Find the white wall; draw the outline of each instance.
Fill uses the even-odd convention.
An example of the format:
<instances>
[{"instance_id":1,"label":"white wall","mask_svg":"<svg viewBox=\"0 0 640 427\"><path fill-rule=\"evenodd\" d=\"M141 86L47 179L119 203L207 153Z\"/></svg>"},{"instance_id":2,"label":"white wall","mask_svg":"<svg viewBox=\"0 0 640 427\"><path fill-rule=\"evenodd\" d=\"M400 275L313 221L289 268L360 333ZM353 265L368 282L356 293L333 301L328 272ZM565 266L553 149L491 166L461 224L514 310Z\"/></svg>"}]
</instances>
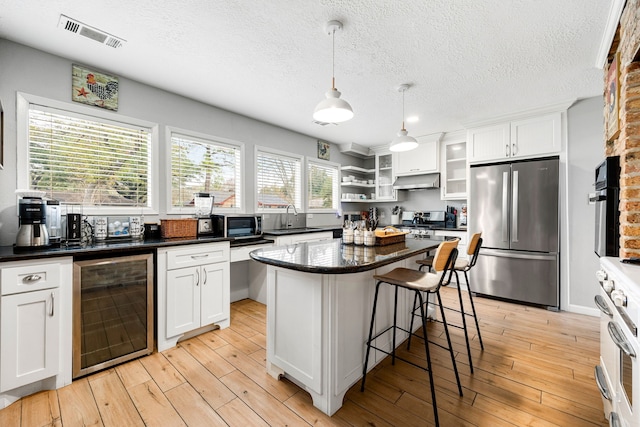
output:
<instances>
[{"instance_id":1,"label":"white wall","mask_svg":"<svg viewBox=\"0 0 640 427\"><path fill-rule=\"evenodd\" d=\"M119 105L117 114L149 121L160 124L160 165L165 164L165 126L172 126L245 143L245 171L246 191L245 204L247 212L252 212L254 207L254 146L259 145L317 158L317 139L223 110L119 76ZM16 91L71 103L71 83L72 61L2 39L0 39L0 94L5 116L4 169L0 171L0 246L13 245L18 226L15 195L16 185L16 145L25 141L16 141ZM313 220L314 225L340 224L340 220L332 214L315 214ZM349 163L353 159L341 153L333 143L329 160L340 163ZM160 217L166 217L166 192L160 192ZM105 72L109 72L108 64L82 64ZM165 177L160 175L160 182L164 183Z\"/></svg>"},{"instance_id":2,"label":"white wall","mask_svg":"<svg viewBox=\"0 0 640 427\"><path fill-rule=\"evenodd\" d=\"M604 160L603 111L603 97L596 97L576 102L568 111L568 133L567 166L568 182L566 199L567 205L566 221L562 224L567 229L568 239L565 252L561 255L567 270L569 284L567 288L568 303L567 310L597 315L593 300L598 291L598 283L595 278L595 273L599 266L599 258L594 254L595 219L595 205L589 204L588 197L594 190L594 171L596 166Z\"/></svg>"}]
</instances>

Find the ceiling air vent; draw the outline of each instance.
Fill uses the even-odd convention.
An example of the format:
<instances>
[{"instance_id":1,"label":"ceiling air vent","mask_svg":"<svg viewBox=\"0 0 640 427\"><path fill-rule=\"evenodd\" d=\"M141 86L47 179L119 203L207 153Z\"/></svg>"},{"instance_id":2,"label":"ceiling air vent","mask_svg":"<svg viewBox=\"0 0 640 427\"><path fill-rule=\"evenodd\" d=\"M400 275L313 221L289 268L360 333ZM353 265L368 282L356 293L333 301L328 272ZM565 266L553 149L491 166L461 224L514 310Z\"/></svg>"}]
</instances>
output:
<instances>
[{"instance_id":1,"label":"ceiling air vent","mask_svg":"<svg viewBox=\"0 0 640 427\"><path fill-rule=\"evenodd\" d=\"M338 123L320 122L322 121L313 120L313 124L314 123L321 126L326 126L331 124L332 125L338 125Z\"/></svg>"},{"instance_id":2,"label":"ceiling air vent","mask_svg":"<svg viewBox=\"0 0 640 427\"><path fill-rule=\"evenodd\" d=\"M58 27L76 34L78 34L114 48L120 47L124 44L125 40L114 36L96 28L87 25L61 14Z\"/></svg>"}]
</instances>

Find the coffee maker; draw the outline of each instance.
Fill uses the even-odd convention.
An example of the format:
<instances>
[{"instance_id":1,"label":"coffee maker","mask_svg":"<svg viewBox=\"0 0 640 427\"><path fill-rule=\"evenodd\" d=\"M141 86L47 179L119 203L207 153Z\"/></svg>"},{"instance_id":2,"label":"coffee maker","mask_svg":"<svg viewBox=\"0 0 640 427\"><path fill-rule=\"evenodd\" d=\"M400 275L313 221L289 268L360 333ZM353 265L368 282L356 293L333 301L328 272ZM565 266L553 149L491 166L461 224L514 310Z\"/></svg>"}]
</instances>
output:
<instances>
[{"instance_id":1,"label":"coffee maker","mask_svg":"<svg viewBox=\"0 0 640 427\"><path fill-rule=\"evenodd\" d=\"M16 239L16 247L35 247L48 247L50 244L48 231L46 225L46 205L43 199L39 197L23 197L19 202L19 228Z\"/></svg>"}]
</instances>

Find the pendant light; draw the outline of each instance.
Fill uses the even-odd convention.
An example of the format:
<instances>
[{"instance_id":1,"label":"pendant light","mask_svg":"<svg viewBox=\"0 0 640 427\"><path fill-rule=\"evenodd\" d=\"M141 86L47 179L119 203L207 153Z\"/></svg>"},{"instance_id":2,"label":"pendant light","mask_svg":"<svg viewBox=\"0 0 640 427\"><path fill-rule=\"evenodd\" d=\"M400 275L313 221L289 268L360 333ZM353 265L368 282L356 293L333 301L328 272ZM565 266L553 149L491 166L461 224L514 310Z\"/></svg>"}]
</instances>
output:
<instances>
[{"instance_id":1,"label":"pendant light","mask_svg":"<svg viewBox=\"0 0 640 427\"><path fill-rule=\"evenodd\" d=\"M340 98L341 93L336 89L334 72L335 62L335 32L342 29L342 22L333 20L326 23L325 31L332 36L332 86L330 90L325 93L326 98L316 105L313 116L315 121L327 123L337 123L346 121L351 119L354 115L353 111L348 102Z\"/></svg>"},{"instance_id":2,"label":"pendant light","mask_svg":"<svg viewBox=\"0 0 640 427\"><path fill-rule=\"evenodd\" d=\"M402 129L398 133L396 138L392 141L388 150L396 152L407 151L417 148L418 144L417 140L409 135L405 128L405 113L404 109L405 105L404 98L404 92L411 86L408 84L403 84L398 87L398 91L402 93Z\"/></svg>"}]
</instances>

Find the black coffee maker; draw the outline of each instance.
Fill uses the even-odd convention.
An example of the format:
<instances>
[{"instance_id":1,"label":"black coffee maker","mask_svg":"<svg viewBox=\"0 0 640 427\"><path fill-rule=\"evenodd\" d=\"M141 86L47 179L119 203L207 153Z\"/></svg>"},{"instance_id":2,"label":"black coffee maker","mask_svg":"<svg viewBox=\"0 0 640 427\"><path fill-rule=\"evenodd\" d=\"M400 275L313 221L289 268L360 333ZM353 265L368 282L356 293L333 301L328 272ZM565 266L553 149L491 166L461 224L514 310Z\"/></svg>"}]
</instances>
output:
<instances>
[{"instance_id":1,"label":"black coffee maker","mask_svg":"<svg viewBox=\"0 0 640 427\"><path fill-rule=\"evenodd\" d=\"M43 199L39 197L25 197L19 200L19 228L16 239L16 246L25 248L30 247L46 247L50 245L48 231L46 225L46 205Z\"/></svg>"}]
</instances>

